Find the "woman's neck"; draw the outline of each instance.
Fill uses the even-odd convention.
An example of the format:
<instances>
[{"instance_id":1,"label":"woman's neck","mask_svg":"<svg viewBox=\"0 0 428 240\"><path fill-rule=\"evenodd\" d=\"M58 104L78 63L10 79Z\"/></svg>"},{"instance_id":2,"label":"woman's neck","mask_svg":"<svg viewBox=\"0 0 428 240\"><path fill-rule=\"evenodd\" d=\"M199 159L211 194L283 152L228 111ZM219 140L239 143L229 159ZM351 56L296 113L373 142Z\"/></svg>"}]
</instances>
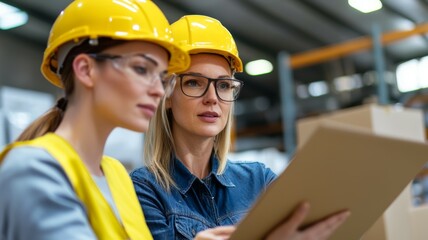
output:
<instances>
[{"instance_id":1,"label":"woman's neck","mask_svg":"<svg viewBox=\"0 0 428 240\"><path fill-rule=\"evenodd\" d=\"M177 156L181 161L188 169L191 173L201 179L205 178L209 174L211 169L210 158L212 150L213 150L214 142L213 138L204 138L188 137L178 138L174 137L175 141L176 153Z\"/></svg>"},{"instance_id":2,"label":"woman's neck","mask_svg":"<svg viewBox=\"0 0 428 240\"><path fill-rule=\"evenodd\" d=\"M92 175L100 176L104 175L101 168L101 162L106 141L112 129L104 127L92 116L91 111L82 111L82 109L73 109L73 107L69 107L66 112L62 121L55 133L68 141L78 154Z\"/></svg>"}]
</instances>

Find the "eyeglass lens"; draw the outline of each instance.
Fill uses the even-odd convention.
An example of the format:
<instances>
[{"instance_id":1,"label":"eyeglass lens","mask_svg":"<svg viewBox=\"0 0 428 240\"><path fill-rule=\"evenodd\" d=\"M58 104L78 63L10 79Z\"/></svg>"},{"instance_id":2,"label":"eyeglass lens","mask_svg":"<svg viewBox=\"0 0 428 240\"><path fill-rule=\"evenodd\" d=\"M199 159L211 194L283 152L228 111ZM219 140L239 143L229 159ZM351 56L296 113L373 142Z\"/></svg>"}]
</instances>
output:
<instances>
[{"instance_id":1,"label":"eyeglass lens","mask_svg":"<svg viewBox=\"0 0 428 240\"><path fill-rule=\"evenodd\" d=\"M200 97L204 95L207 91L211 82L214 82L216 93L219 98L224 101L232 101L236 100L239 94L240 90L242 86L242 81L235 79L213 79L202 76L197 76L190 74L184 74L180 75L181 80L181 89L184 94L191 97Z\"/></svg>"},{"instance_id":2,"label":"eyeglass lens","mask_svg":"<svg viewBox=\"0 0 428 240\"><path fill-rule=\"evenodd\" d=\"M164 72L159 73L156 69L156 64L153 62L154 60L142 54L119 55L97 54L91 54L91 56L98 60L111 60L113 65L117 70L125 72L131 79L135 79L148 85L153 85L159 80L161 81L162 85L166 92L170 92L174 84L175 76Z\"/></svg>"}]
</instances>

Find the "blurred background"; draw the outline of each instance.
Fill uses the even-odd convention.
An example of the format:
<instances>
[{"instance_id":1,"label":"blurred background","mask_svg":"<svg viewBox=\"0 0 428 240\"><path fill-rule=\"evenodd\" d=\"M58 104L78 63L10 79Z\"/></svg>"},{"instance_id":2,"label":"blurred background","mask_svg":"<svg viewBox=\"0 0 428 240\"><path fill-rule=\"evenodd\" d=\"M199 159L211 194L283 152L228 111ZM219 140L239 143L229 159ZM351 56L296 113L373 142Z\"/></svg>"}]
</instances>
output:
<instances>
[{"instance_id":1,"label":"blurred background","mask_svg":"<svg viewBox=\"0 0 428 240\"><path fill-rule=\"evenodd\" d=\"M203 14L219 19L235 37L246 72L237 74L236 78L243 80L245 84L236 105L235 115L234 146L230 159L263 161L279 173L284 169L294 150L295 132L294 123L300 119L336 111L370 102L399 105L428 110L428 99L426 95L428 83L428 0L384 0L380 1L334 0L182 0L176 1L154 0L172 23L187 14ZM48 109L62 95L60 91L44 80L39 69L50 28L58 15L72 0L0 0L0 147L12 141L27 124ZM143 135L118 128L110 138L106 148L107 153L118 158L130 169L141 165ZM416 182L415 194L421 203L425 202L428 186L423 174Z\"/></svg>"}]
</instances>

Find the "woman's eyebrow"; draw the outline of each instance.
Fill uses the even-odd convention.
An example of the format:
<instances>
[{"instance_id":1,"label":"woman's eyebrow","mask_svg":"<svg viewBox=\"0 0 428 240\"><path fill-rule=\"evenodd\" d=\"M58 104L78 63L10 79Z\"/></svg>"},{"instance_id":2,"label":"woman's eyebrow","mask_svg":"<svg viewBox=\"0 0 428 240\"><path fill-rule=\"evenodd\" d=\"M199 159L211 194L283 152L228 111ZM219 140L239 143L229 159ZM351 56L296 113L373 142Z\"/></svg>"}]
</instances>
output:
<instances>
[{"instance_id":1,"label":"woman's eyebrow","mask_svg":"<svg viewBox=\"0 0 428 240\"><path fill-rule=\"evenodd\" d=\"M196 72L187 72L186 74L196 75L197 76L206 77L206 76L200 73ZM220 79L226 78L228 79L233 78L229 75L221 75L216 77L217 78L222 78Z\"/></svg>"},{"instance_id":2,"label":"woman's eyebrow","mask_svg":"<svg viewBox=\"0 0 428 240\"><path fill-rule=\"evenodd\" d=\"M158 62L156 60L149 56L145 54L137 54L137 55L142 57L151 62L156 66L158 66Z\"/></svg>"},{"instance_id":3,"label":"woman's eyebrow","mask_svg":"<svg viewBox=\"0 0 428 240\"><path fill-rule=\"evenodd\" d=\"M204 76L200 73L196 72L186 72L186 74L196 75L199 76Z\"/></svg>"},{"instance_id":4,"label":"woman's eyebrow","mask_svg":"<svg viewBox=\"0 0 428 240\"><path fill-rule=\"evenodd\" d=\"M227 75L223 75L216 77L219 78L229 78L227 79L233 78L231 76Z\"/></svg>"}]
</instances>

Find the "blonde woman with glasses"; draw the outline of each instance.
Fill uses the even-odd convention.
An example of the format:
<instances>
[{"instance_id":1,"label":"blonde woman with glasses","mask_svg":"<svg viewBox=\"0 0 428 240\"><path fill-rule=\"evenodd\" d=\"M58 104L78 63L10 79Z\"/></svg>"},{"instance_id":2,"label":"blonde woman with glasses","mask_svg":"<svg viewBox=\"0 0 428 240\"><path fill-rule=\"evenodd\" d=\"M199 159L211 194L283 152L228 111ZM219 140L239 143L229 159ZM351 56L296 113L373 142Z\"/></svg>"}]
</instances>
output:
<instances>
[{"instance_id":1,"label":"blonde woman with glasses","mask_svg":"<svg viewBox=\"0 0 428 240\"><path fill-rule=\"evenodd\" d=\"M234 230L234 226L247 212L256 199L276 177L272 171L260 163L231 162L226 159L230 145L233 105L243 86L243 82L234 77L234 73L242 71L242 64L233 38L226 28L217 20L206 16L190 15L183 17L172 25L174 40L191 55L191 67L185 71L178 72L176 84L171 96L164 98L150 123L145 142L145 156L146 166L133 171L131 175L140 203L145 213L147 223L155 239L191 239L196 236L227 240ZM326 239L347 219L348 212L338 213L304 230L299 228L309 209L308 204L301 204L287 221L269 234L265 239Z\"/></svg>"}]
</instances>

